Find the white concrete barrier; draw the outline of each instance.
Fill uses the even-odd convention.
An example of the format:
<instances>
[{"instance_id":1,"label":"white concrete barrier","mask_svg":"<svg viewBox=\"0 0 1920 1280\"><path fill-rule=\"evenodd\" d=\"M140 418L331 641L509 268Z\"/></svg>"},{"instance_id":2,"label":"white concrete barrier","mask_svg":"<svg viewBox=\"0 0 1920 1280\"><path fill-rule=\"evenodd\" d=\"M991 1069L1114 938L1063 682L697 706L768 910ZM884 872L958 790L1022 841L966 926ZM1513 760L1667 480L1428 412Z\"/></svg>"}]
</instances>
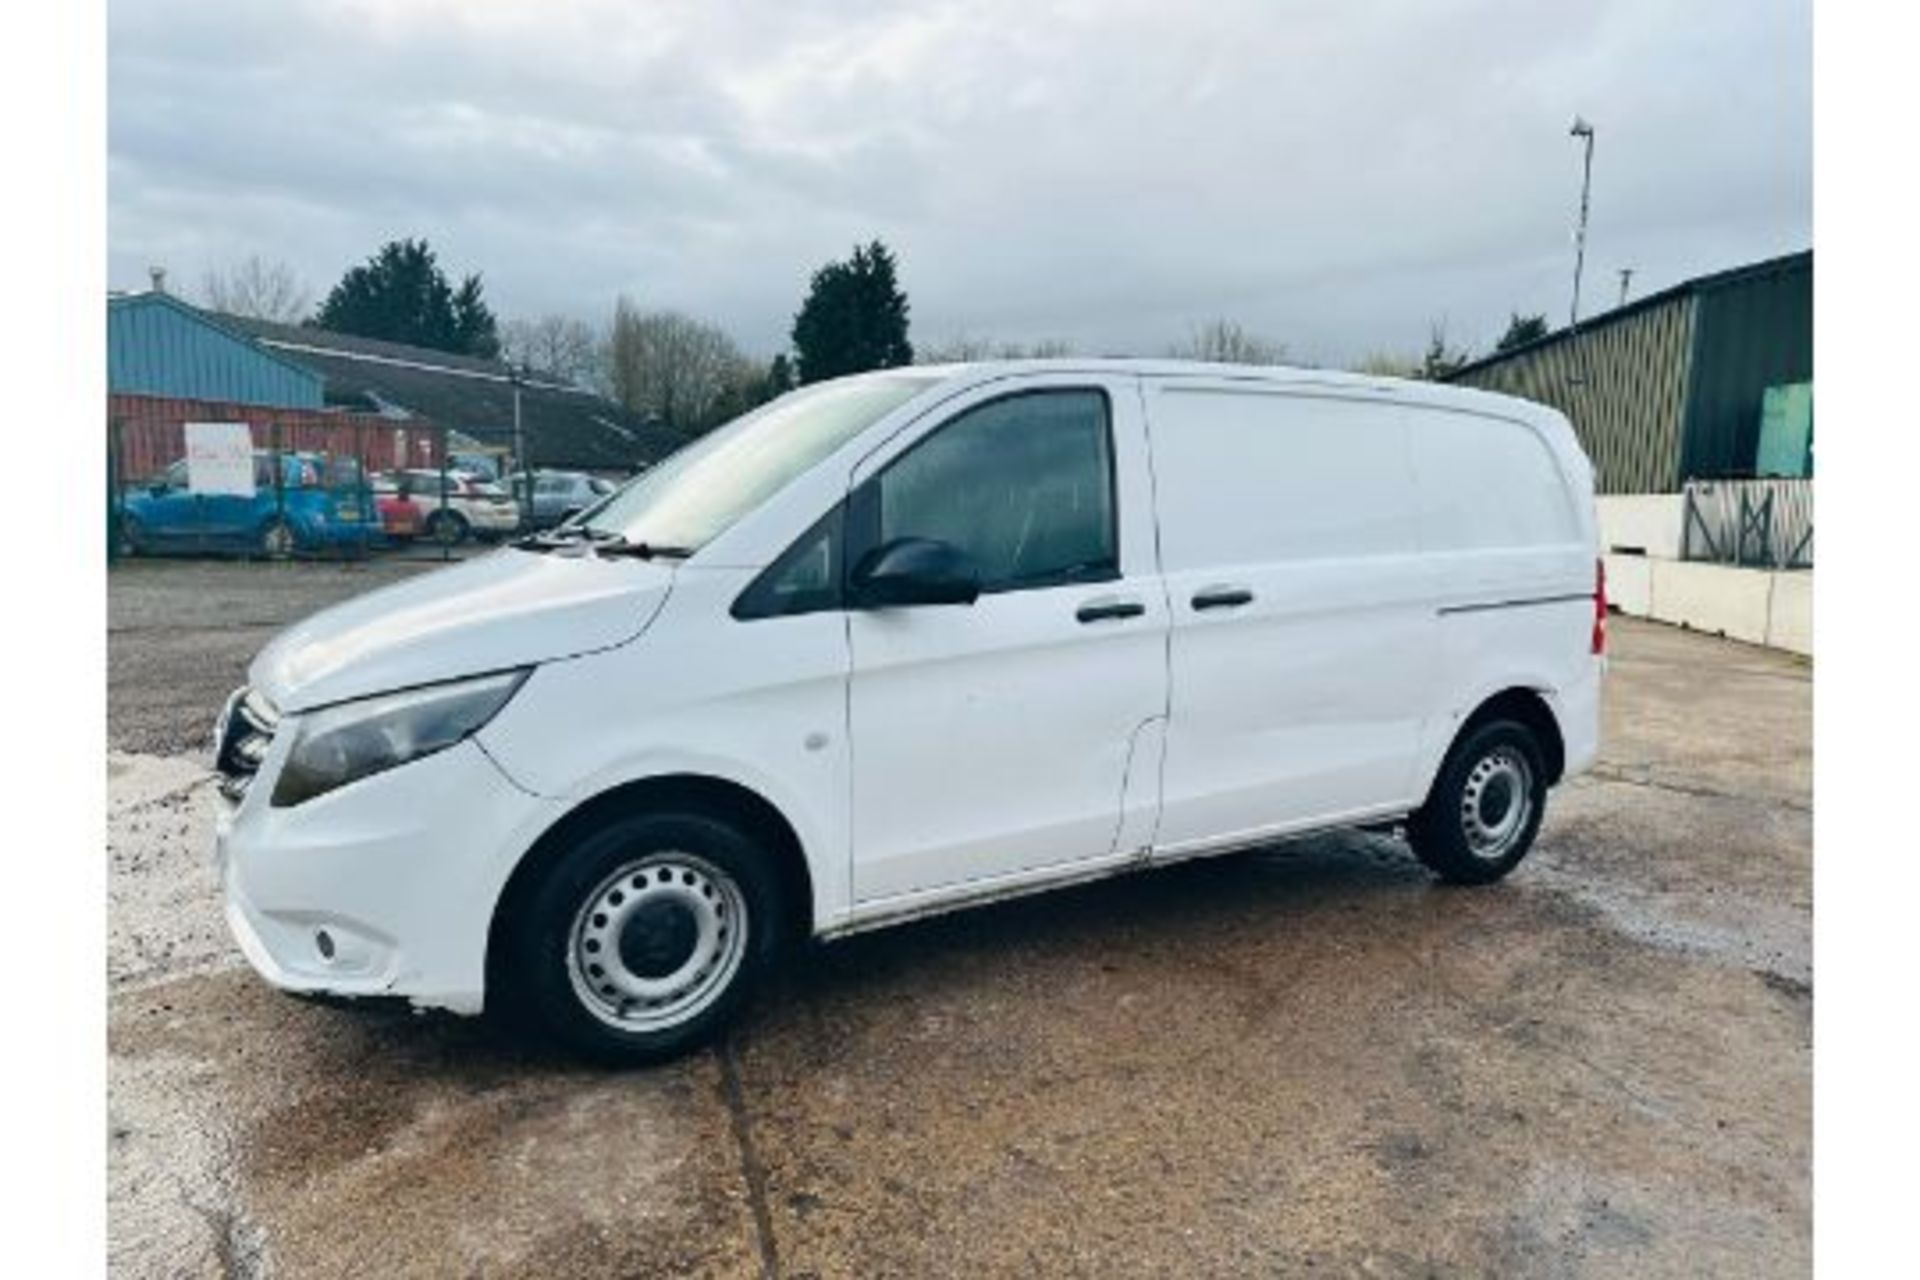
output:
<instances>
[{"instance_id":1,"label":"white concrete barrier","mask_svg":"<svg viewBox=\"0 0 1920 1280\"><path fill-rule=\"evenodd\" d=\"M1806 655L1813 654L1813 575L1811 571L1775 573L1769 618L1767 643L1771 646Z\"/></svg>"},{"instance_id":2,"label":"white concrete barrier","mask_svg":"<svg viewBox=\"0 0 1920 1280\"><path fill-rule=\"evenodd\" d=\"M1633 616L1646 617L1651 615L1651 597L1652 567L1655 562L1644 556L1608 554L1605 559L1608 601L1622 612Z\"/></svg>"},{"instance_id":3,"label":"white concrete barrier","mask_svg":"<svg viewBox=\"0 0 1920 1280\"><path fill-rule=\"evenodd\" d=\"M1686 626L1706 632L1808 655L1812 654L1812 570L1771 570L1680 560L1686 517L1685 494L1598 495L1595 499L1601 549L1605 558L1609 601L1623 613Z\"/></svg>"},{"instance_id":4,"label":"white concrete barrier","mask_svg":"<svg viewBox=\"0 0 1920 1280\"><path fill-rule=\"evenodd\" d=\"M1610 553L1618 550L1634 552L1642 556L1676 561L1680 559L1684 524L1684 494L1635 494L1631 495L1602 495L1595 498L1602 550Z\"/></svg>"},{"instance_id":5,"label":"white concrete barrier","mask_svg":"<svg viewBox=\"0 0 1920 1280\"><path fill-rule=\"evenodd\" d=\"M1811 656L1812 652L1812 570L1774 571L1634 556L1610 555L1606 557L1609 602L1624 614L1688 626L1696 630Z\"/></svg>"},{"instance_id":6,"label":"white concrete barrier","mask_svg":"<svg viewBox=\"0 0 1920 1280\"><path fill-rule=\"evenodd\" d=\"M1773 572L1707 563L1659 560L1653 562L1651 590L1650 617L1757 644L1767 643Z\"/></svg>"}]
</instances>

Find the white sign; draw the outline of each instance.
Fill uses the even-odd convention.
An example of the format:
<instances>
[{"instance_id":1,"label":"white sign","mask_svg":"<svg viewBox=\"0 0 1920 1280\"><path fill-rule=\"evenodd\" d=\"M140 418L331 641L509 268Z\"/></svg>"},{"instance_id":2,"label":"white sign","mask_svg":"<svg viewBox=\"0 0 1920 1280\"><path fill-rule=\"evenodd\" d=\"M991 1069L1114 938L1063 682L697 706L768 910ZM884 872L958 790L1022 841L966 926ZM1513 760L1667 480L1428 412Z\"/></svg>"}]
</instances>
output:
<instances>
[{"instance_id":1,"label":"white sign","mask_svg":"<svg viewBox=\"0 0 1920 1280\"><path fill-rule=\"evenodd\" d=\"M196 494L227 494L250 497L255 495L255 476L251 431L246 423L189 423L184 424L189 491Z\"/></svg>"}]
</instances>

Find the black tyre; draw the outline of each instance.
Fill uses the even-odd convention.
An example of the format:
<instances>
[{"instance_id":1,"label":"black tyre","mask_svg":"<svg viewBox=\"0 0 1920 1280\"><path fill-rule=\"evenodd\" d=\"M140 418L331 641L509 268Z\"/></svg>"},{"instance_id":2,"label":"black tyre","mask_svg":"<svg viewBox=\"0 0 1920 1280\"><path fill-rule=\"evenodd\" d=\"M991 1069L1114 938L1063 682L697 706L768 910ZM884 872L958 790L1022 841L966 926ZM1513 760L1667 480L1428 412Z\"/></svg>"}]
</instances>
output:
<instances>
[{"instance_id":1,"label":"black tyre","mask_svg":"<svg viewBox=\"0 0 1920 1280\"><path fill-rule=\"evenodd\" d=\"M269 519L262 524L256 538L256 549L262 557L278 560L289 558L295 549L295 541L291 528L281 519L275 517Z\"/></svg>"},{"instance_id":2,"label":"black tyre","mask_svg":"<svg viewBox=\"0 0 1920 1280\"><path fill-rule=\"evenodd\" d=\"M445 510L433 512L427 519L426 528L429 537L443 545L457 545L467 541L471 531L468 521L457 512Z\"/></svg>"},{"instance_id":3,"label":"black tyre","mask_svg":"<svg viewBox=\"0 0 1920 1280\"><path fill-rule=\"evenodd\" d=\"M583 834L548 864L505 922L506 963L494 970L510 1011L590 1056L619 1063L655 1063L703 1045L727 1024L780 950L785 916L779 876L766 853L748 834L723 821L690 812L616 817Z\"/></svg>"},{"instance_id":4,"label":"black tyre","mask_svg":"<svg viewBox=\"0 0 1920 1280\"><path fill-rule=\"evenodd\" d=\"M147 554L150 548L145 529L137 517L126 513L121 518L119 525L119 553L124 556Z\"/></svg>"},{"instance_id":5,"label":"black tyre","mask_svg":"<svg viewBox=\"0 0 1920 1280\"><path fill-rule=\"evenodd\" d=\"M1409 821L1409 837L1417 857L1442 880L1458 884L1486 884L1506 876L1529 852L1544 814L1547 788L1546 757L1533 730L1514 720L1494 719L1474 727L1457 741L1441 768L1424 805Z\"/></svg>"}]
</instances>

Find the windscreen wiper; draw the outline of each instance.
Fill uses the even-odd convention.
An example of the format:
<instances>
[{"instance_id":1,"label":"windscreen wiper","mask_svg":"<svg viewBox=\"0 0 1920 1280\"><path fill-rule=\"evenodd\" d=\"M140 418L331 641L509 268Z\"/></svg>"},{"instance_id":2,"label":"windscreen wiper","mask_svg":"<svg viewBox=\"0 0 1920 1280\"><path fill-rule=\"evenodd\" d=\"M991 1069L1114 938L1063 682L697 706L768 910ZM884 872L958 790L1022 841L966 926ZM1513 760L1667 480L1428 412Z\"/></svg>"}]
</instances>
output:
<instances>
[{"instance_id":1,"label":"windscreen wiper","mask_svg":"<svg viewBox=\"0 0 1920 1280\"><path fill-rule=\"evenodd\" d=\"M555 528L534 533L510 541L508 545L520 549L541 552L579 545L586 536L578 529Z\"/></svg>"},{"instance_id":2,"label":"windscreen wiper","mask_svg":"<svg viewBox=\"0 0 1920 1280\"><path fill-rule=\"evenodd\" d=\"M642 541L633 541L622 535L616 535L610 538L591 542L591 549L598 554L605 556L620 556L643 559L685 559L693 554L693 548L653 544Z\"/></svg>"},{"instance_id":3,"label":"windscreen wiper","mask_svg":"<svg viewBox=\"0 0 1920 1280\"><path fill-rule=\"evenodd\" d=\"M514 547L538 552L582 548L602 555L646 559L683 559L693 554L693 549L631 540L624 535L582 525L562 526L518 539L509 544Z\"/></svg>"}]
</instances>

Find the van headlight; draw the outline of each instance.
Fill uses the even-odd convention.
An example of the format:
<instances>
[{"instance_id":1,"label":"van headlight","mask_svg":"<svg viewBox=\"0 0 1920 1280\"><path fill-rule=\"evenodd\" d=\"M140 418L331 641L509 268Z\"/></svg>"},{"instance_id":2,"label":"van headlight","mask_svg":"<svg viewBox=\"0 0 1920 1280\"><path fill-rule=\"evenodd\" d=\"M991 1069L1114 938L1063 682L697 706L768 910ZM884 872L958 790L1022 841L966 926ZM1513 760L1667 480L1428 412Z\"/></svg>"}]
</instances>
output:
<instances>
[{"instance_id":1,"label":"van headlight","mask_svg":"<svg viewBox=\"0 0 1920 1280\"><path fill-rule=\"evenodd\" d=\"M291 807L355 781L450 747L476 732L504 707L530 672L530 668L369 697L327 707L300 718L296 736L275 785L271 803L276 807Z\"/></svg>"}]
</instances>

